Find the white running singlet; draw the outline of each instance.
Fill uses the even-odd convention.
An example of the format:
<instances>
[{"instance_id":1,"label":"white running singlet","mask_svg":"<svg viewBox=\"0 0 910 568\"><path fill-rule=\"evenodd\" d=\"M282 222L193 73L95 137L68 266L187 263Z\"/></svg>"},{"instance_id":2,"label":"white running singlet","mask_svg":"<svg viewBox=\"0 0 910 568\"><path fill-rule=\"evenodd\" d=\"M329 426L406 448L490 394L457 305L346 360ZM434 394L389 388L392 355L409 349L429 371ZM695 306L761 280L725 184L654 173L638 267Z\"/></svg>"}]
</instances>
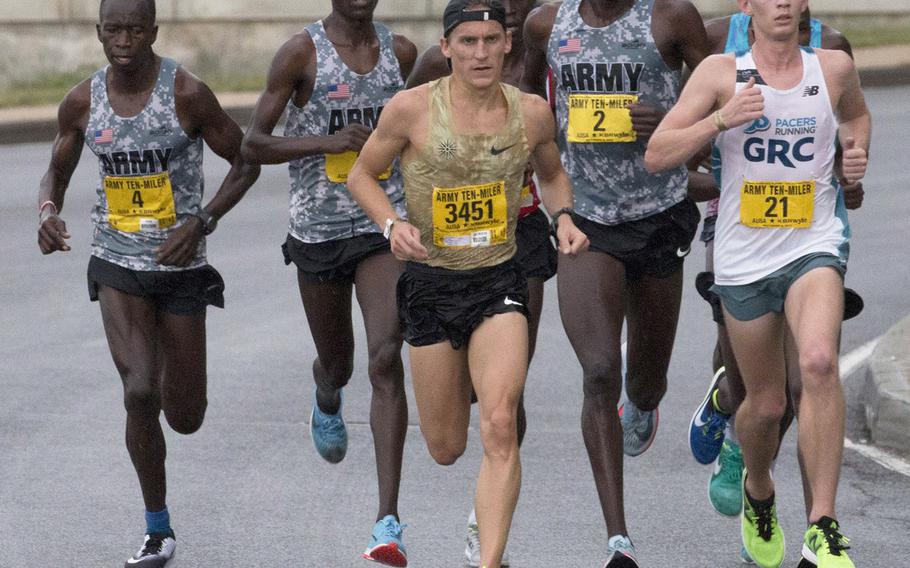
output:
<instances>
[{"instance_id":1,"label":"white running singlet","mask_svg":"<svg viewBox=\"0 0 910 568\"><path fill-rule=\"evenodd\" d=\"M801 48L803 75L799 85L787 90L778 90L768 86L758 73L751 51L736 53L736 91L741 90L752 76L764 95L765 114L756 121L722 132L715 141L722 155L721 193L716 231L715 256L715 282L720 285L743 285L757 281L799 258L811 253L827 253L846 259L845 213L836 208L836 191L831 182L834 167L835 143L838 125L817 55L812 48Z\"/></svg>"}]
</instances>

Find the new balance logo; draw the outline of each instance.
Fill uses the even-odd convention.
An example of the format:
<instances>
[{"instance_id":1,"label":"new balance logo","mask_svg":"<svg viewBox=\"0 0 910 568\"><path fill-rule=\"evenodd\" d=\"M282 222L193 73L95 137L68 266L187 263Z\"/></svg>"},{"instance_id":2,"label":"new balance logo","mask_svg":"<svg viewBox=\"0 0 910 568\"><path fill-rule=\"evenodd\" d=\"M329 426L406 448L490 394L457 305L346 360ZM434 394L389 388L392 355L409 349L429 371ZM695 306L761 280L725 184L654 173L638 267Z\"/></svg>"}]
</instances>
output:
<instances>
[{"instance_id":1,"label":"new balance logo","mask_svg":"<svg viewBox=\"0 0 910 568\"><path fill-rule=\"evenodd\" d=\"M819 86L815 85L817 86L808 86L804 89L802 97L803 96L804 97L817 95L819 92Z\"/></svg>"}]
</instances>

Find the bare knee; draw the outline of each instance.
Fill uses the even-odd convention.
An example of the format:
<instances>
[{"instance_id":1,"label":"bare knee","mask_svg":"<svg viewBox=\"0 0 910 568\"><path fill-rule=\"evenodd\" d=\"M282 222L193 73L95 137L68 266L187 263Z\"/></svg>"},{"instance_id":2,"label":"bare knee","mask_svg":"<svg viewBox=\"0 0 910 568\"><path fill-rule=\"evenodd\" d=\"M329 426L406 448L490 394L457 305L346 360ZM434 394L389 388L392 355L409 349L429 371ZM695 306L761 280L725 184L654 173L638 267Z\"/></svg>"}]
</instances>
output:
<instances>
[{"instance_id":1,"label":"bare knee","mask_svg":"<svg viewBox=\"0 0 910 568\"><path fill-rule=\"evenodd\" d=\"M486 416L481 416L481 435L484 453L488 457L496 459L507 459L511 453L517 448L517 419L515 411L503 405L502 407L494 409Z\"/></svg>"},{"instance_id":2,"label":"bare knee","mask_svg":"<svg viewBox=\"0 0 910 568\"><path fill-rule=\"evenodd\" d=\"M157 415L160 410L161 401L159 392L154 382L141 373L131 372L126 372L123 378L124 386L124 403L127 413L132 415L151 414Z\"/></svg>"},{"instance_id":3,"label":"bare knee","mask_svg":"<svg viewBox=\"0 0 910 568\"><path fill-rule=\"evenodd\" d=\"M206 400L192 408L169 409L165 409L165 416L169 425L175 432L186 435L192 434L198 431L202 427L207 406Z\"/></svg>"},{"instance_id":4,"label":"bare knee","mask_svg":"<svg viewBox=\"0 0 910 568\"><path fill-rule=\"evenodd\" d=\"M753 418L763 424L775 424L780 423L787 410L787 400L786 393L782 391L779 393L762 393L758 395L747 395L746 399L743 403L749 402L749 411Z\"/></svg>"},{"instance_id":5,"label":"bare knee","mask_svg":"<svg viewBox=\"0 0 910 568\"><path fill-rule=\"evenodd\" d=\"M810 347L799 355L799 363L803 389L810 392L820 389L829 388L839 381L837 374L837 357L834 351L826 347Z\"/></svg>"},{"instance_id":6,"label":"bare knee","mask_svg":"<svg viewBox=\"0 0 910 568\"><path fill-rule=\"evenodd\" d=\"M440 465L448 466L453 464L464 454L466 447L466 438L456 438L440 436L425 436L426 442L431 457Z\"/></svg>"},{"instance_id":7,"label":"bare knee","mask_svg":"<svg viewBox=\"0 0 910 568\"><path fill-rule=\"evenodd\" d=\"M607 405L617 405L620 396L622 383L621 376L621 363L619 359L607 359L595 363L583 366L583 390L585 399Z\"/></svg>"},{"instance_id":8,"label":"bare knee","mask_svg":"<svg viewBox=\"0 0 910 568\"><path fill-rule=\"evenodd\" d=\"M402 383L403 375L403 369L401 357L401 344L395 341L388 341L379 346L370 349L368 373L374 388L398 383Z\"/></svg>"}]
</instances>

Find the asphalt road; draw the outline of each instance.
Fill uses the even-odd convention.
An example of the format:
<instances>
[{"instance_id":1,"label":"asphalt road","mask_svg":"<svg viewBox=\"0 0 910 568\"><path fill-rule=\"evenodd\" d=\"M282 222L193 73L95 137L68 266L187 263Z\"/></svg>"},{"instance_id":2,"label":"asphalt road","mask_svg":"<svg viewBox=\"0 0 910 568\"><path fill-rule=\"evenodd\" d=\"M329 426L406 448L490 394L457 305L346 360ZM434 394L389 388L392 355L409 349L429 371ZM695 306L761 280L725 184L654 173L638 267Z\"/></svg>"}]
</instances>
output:
<instances>
[{"instance_id":1,"label":"asphalt road","mask_svg":"<svg viewBox=\"0 0 910 568\"><path fill-rule=\"evenodd\" d=\"M362 567L359 555L367 543L376 508L375 467L367 419L369 390L360 324L355 374L345 399L352 444L344 463L329 466L314 453L306 427L313 390L309 370L314 353L291 269L283 265L279 247L286 230L287 176L285 168L271 166L209 241L210 260L227 280L227 309L209 311L209 409L203 429L189 438L168 432L169 504L179 544L173 567ZM95 164L86 153L75 175L63 213L73 236L71 253L42 257L35 242L36 187L48 160L50 145L0 146L0 441L0 567L119 566L139 546L144 525L138 485L123 443L124 417L121 387L105 343L98 308L88 301L84 274L90 246L89 211L94 198ZM686 443L686 425L707 384L714 334L707 305L699 299L691 282L704 263L702 247L695 245L686 265L686 286L678 337L656 443L644 456L626 461L626 514L642 567L733 567L739 565L739 522L716 515L706 501L707 468L694 463ZM553 281L549 282L539 344L526 389L530 428L523 451L524 479L510 545L515 568L601 566L604 560L606 535L580 433L580 369L560 324ZM907 87L868 90L876 130L865 206L851 217L855 236L847 283L865 296L866 312L844 326L843 347L846 352L878 336L910 310L906 180ZM417 412L412 402L400 505L412 567L461 566L464 526L480 456L479 435L472 427L468 452L456 465L445 468L432 463L416 425ZM839 513L858 566L907 566L905 537L910 530L910 480L849 451L845 454ZM804 521L793 435L788 437L776 474L782 525L789 539L786 566L796 566ZM858 380L850 380L848 434L855 442L863 439ZM227 167L210 154L205 165L211 192Z\"/></svg>"}]
</instances>

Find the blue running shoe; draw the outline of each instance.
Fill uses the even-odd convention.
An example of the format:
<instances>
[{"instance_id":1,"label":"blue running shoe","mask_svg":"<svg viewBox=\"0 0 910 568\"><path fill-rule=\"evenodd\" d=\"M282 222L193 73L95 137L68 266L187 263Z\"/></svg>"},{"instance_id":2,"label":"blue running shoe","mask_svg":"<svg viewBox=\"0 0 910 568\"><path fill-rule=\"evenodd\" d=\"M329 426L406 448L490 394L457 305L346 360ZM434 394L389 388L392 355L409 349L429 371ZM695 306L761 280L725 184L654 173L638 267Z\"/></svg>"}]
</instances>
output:
<instances>
[{"instance_id":1,"label":"blue running shoe","mask_svg":"<svg viewBox=\"0 0 910 568\"><path fill-rule=\"evenodd\" d=\"M374 561L384 565L398 567L407 567L407 562L406 550L402 542L402 532L406 525L399 524L394 515L388 515L375 523L369 545L362 555L364 559Z\"/></svg>"},{"instance_id":2,"label":"blue running shoe","mask_svg":"<svg viewBox=\"0 0 910 568\"><path fill-rule=\"evenodd\" d=\"M690 422L689 431L689 444L693 455L698 462L706 465L715 461L719 455L724 439L724 431L730 416L720 413L715 407L713 400L718 383L725 375L725 370L722 366L716 373L713 378L705 398L696 410Z\"/></svg>"},{"instance_id":3,"label":"blue running shoe","mask_svg":"<svg viewBox=\"0 0 910 568\"><path fill-rule=\"evenodd\" d=\"M626 399L619 409L620 420L623 430L623 449L625 454L631 457L639 456L648 449L654 440L659 422L659 410L643 411L637 408L631 400Z\"/></svg>"},{"instance_id":4,"label":"blue running shoe","mask_svg":"<svg viewBox=\"0 0 910 568\"><path fill-rule=\"evenodd\" d=\"M314 390L313 408L310 419L310 432L316 450L322 458L331 463L339 463L345 458L347 447L347 433L345 424L342 417L343 399L337 413L332 415L323 413L319 408Z\"/></svg>"},{"instance_id":5,"label":"blue running shoe","mask_svg":"<svg viewBox=\"0 0 910 568\"><path fill-rule=\"evenodd\" d=\"M608 540L608 559L603 568L639 568L635 554L635 548L628 536L621 535L615 535Z\"/></svg>"}]
</instances>

